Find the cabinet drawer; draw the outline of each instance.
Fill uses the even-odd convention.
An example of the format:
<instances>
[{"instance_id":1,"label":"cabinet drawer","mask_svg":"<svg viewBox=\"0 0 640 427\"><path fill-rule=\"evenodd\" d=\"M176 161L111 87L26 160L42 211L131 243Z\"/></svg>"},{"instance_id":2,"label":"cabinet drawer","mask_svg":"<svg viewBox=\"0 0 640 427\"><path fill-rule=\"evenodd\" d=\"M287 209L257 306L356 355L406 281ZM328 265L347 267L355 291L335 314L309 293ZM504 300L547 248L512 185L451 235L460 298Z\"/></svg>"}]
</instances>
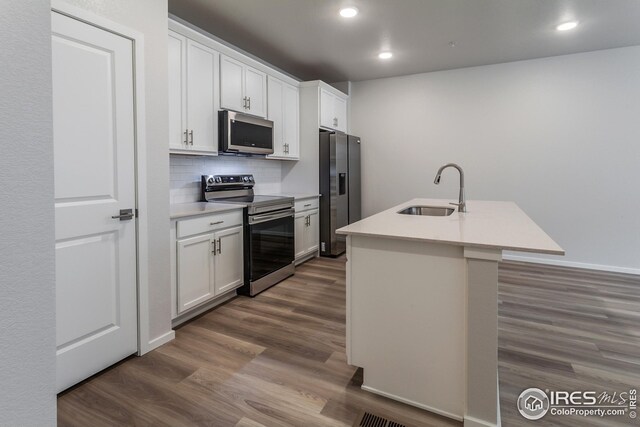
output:
<instances>
[{"instance_id":1,"label":"cabinet drawer","mask_svg":"<svg viewBox=\"0 0 640 427\"><path fill-rule=\"evenodd\" d=\"M182 238L188 236L214 231L220 229L243 224L243 210L241 209L232 211L202 216L190 219L177 221L177 238Z\"/></svg>"},{"instance_id":2,"label":"cabinet drawer","mask_svg":"<svg viewBox=\"0 0 640 427\"><path fill-rule=\"evenodd\" d=\"M295 203L295 212L299 212L312 209L317 209L319 206L319 201L317 197L313 198L311 198L300 200L296 200Z\"/></svg>"}]
</instances>

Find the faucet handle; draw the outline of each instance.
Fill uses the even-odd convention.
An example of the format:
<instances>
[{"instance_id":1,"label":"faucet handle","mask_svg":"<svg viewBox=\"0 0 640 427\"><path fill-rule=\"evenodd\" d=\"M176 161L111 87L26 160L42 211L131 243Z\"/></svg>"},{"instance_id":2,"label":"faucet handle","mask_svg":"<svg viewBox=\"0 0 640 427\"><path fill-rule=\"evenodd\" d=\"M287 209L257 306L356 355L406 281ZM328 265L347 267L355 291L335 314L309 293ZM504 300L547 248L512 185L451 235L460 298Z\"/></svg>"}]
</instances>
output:
<instances>
[{"instance_id":1,"label":"faucet handle","mask_svg":"<svg viewBox=\"0 0 640 427\"><path fill-rule=\"evenodd\" d=\"M450 202L450 204L458 207L458 212L462 213L466 213L467 212L466 207L466 202L460 203L456 203Z\"/></svg>"}]
</instances>

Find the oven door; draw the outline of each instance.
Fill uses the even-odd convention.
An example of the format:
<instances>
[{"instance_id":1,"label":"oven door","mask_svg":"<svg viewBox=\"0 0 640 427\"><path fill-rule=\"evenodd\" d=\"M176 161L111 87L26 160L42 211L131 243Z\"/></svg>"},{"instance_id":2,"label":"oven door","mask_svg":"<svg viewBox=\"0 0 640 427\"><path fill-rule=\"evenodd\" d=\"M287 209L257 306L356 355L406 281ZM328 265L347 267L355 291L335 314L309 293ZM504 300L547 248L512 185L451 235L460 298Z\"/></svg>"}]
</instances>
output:
<instances>
[{"instance_id":1,"label":"oven door","mask_svg":"<svg viewBox=\"0 0 640 427\"><path fill-rule=\"evenodd\" d=\"M287 210L249 216L248 221L248 256L249 261L248 270L250 281L255 281L271 273L291 264L294 260L295 255L294 238L294 208Z\"/></svg>"}]
</instances>

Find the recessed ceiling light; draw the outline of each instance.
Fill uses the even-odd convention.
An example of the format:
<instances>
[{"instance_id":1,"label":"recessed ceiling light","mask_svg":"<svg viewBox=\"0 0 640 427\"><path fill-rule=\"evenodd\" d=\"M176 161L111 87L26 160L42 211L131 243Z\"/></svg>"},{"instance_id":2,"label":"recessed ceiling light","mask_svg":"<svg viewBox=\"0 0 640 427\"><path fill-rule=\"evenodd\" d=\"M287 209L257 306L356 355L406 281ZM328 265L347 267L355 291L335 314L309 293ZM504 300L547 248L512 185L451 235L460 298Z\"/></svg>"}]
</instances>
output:
<instances>
[{"instance_id":1,"label":"recessed ceiling light","mask_svg":"<svg viewBox=\"0 0 640 427\"><path fill-rule=\"evenodd\" d=\"M390 52L382 52L377 56L381 59L388 59L392 58L393 54Z\"/></svg>"},{"instance_id":2,"label":"recessed ceiling light","mask_svg":"<svg viewBox=\"0 0 640 427\"><path fill-rule=\"evenodd\" d=\"M345 7L347 8L342 8L339 13L342 17L346 18L350 18L355 17L358 13L358 9L354 7Z\"/></svg>"},{"instance_id":3,"label":"recessed ceiling light","mask_svg":"<svg viewBox=\"0 0 640 427\"><path fill-rule=\"evenodd\" d=\"M560 24L555 28L559 31L566 31L571 30L577 27L578 26L578 22L576 21L571 21Z\"/></svg>"}]
</instances>

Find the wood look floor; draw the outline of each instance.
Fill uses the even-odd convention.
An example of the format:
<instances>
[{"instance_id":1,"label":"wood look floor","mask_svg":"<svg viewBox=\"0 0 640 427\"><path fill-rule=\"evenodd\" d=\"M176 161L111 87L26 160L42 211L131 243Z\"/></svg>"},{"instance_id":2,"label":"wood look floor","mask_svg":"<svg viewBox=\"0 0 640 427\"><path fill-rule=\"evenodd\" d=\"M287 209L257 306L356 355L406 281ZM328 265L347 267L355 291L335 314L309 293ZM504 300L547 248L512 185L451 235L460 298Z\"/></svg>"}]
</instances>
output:
<instances>
[{"instance_id":1,"label":"wood look floor","mask_svg":"<svg viewBox=\"0 0 640 427\"><path fill-rule=\"evenodd\" d=\"M526 388L535 387L546 390L623 392L633 388L640 389L640 277L629 275L519 263L504 262L499 267L499 373L502 421L504 426L619 426L640 425L638 419L632 420L626 416L601 418L583 417L545 416L542 420L526 422L517 411L515 403L518 395Z\"/></svg>"},{"instance_id":2,"label":"wood look floor","mask_svg":"<svg viewBox=\"0 0 640 427\"><path fill-rule=\"evenodd\" d=\"M344 259L319 258L298 267L296 275L254 298L239 297L178 328L175 340L144 356L130 358L60 395L58 399L58 425L63 426L278 426L350 426L363 409L385 415L412 426L457 426L461 424L360 390L361 371L347 365L344 351L345 325ZM515 404L518 393L529 387L558 390L623 391L640 385L640 282L637 277L514 263L502 263L500 268L499 369L503 426L586 426L631 425L629 418L568 418L546 416L543 420L526 422L517 412Z\"/></svg>"},{"instance_id":3,"label":"wood look floor","mask_svg":"<svg viewBox=\"0 0 640 427\"><path fill-rule=\"evenodd\" d=\"M144 356L131 358L61 395L58 400L58 426L240 426L245 427L268 426L351 426L363 408L415 426L460 426L458 423L361 390L361 371L346 364L345 345L345 276L344 259L318 258L297 267L295 275L253 298L239 297L195 319L177 330L175 340Z\"/></svg>"}]
</instances>

